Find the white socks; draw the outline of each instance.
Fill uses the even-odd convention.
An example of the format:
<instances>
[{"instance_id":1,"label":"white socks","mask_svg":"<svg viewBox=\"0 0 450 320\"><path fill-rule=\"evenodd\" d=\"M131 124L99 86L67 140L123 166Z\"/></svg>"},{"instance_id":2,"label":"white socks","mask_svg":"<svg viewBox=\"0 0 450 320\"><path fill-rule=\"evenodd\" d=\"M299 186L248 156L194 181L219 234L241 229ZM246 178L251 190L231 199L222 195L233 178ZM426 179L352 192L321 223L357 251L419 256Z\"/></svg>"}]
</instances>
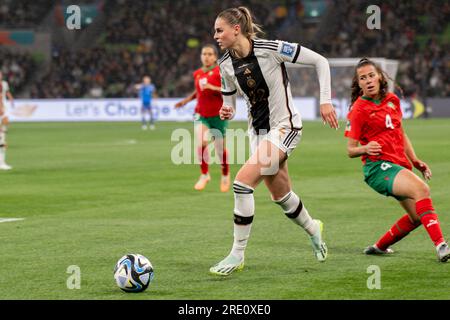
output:
<instances>
[{"instance_id":1,"label":"white socks","mask_svg":"<svg viewBox=\"0 0 450 320\"><path fill-rule=\"evenodd\" d=\"M318 225L311 217L301 201L297 195L292 191L291 191L281 199L274 202L281 206L283 210L287 217L295 223L300 226L311 236L317 233Z\"/></svg>"},{"instance_id":2,"label":"white socks","mask_svg":"<svg viewBox=\"0 0 450 320\"><path fill-rule=\"evenodd\" d=\"M5 147L1 146L0 149L0 165L5 164Z\"/></svg>"},{"instance_id":3,"label":"white socks","mask_svg":"<svg viewBox=\"0 0 450 320\"><path fill-rule=\"evenodd\" d=\"M249 238L254 214L254 200L253 193L254 189L247 185L236 180L233 184L235 202L234 213L234 240L232 249L230 254L231 254L242 260L244 259L244 252Z\"/></svg>"}]
</instances>

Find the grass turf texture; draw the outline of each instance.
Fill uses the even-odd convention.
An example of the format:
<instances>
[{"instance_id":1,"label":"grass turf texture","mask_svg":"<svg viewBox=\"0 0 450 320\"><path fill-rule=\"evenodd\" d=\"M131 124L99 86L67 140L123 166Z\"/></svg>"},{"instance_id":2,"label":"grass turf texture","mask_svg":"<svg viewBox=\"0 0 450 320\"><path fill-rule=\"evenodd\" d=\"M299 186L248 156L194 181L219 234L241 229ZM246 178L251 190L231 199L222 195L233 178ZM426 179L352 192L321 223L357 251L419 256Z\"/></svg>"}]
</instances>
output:
<instances>
[{"instance_id":1,"label":"grass turf texture","mask_svg":"<svg viewBox=\"0 0 450 320\"><path fill-rule=\"evenodd\" d=\"M212 180L202 192L194 191L193 186L199 174L198 165L174 165L170 159L172 148L177 144L169 139L174 129L183 127L193 132L191 123L157 123L157 131L141 131L139 123L13 123L8 134L9 147L6 160L15 168L8 172L0 172L0 218L25 218L24 221L0 223L1 256L0 281L0 299L355 299L449 299L450 264L438 263L433 245L422 226L393 247L397 252L391 256L366 256L362 254L363 247L373 243L404 213L394 199L378 195L363 182L360 159L347 159L343 123L339 131L330 130L318 122L305 122L302 142L289 160L289 168L294 190L300 195L313 217L323 219L329 254L327 262L319 263L315 260L306 234L286 218L279 207L272 203L264 185L260 185L255 192L256 212L251 236L246 253L246 265L243 271L226 278L209 275L208 268L228 254L232 241L233 194L219 192L220 165L211 165ZM405 120L405 127L419 156L431 166L434 175L430 184L434 201L444 234L450 240L450 203L448 196L450 181L450 126L448 120ZM155 279L145 293L129 294L120 291L114 281L112 271L117 260L126 253L139 253L148 257L155 267ZM69 265L78 265L81 270L81 289L69 290L65 282L72 275L66 272ZM366 281L373 274L366 272L371 265L379 266L381 273L381 290L368 290ZM245 123L231 123L231 128L245 128ZM233 177L241 165L231 165Z\"/></svg>"}]
</instances>

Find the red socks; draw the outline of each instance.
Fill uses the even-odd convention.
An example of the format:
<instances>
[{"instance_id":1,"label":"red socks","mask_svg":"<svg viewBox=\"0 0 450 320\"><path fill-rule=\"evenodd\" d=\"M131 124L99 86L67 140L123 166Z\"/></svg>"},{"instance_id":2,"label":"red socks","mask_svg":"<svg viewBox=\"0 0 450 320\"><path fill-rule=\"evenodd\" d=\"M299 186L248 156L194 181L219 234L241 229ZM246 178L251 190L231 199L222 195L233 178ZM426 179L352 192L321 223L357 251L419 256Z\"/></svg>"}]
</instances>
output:
<instances>
[{"instance_id":1,"label":"red socks","mask_svg":"<svg viewBox=\"0 0 450 320\"><path fill-rule=\"evenodd\" d=\"M209 154L207 146L203 147L203 146L199 147L198 148L198 159L199 159L201 163L200 165L202 174L208 174L208 170ZM222 174L223 175L225 176L229 174L229 167L227 150L225 149L224 148L223 155L223 156L221 160Z\"/></svg>"},{"instance_id":2,"label":"red socks","mask_svg":"<svg viewBox=\"0 0 450 320\"><path fill-rule=\"evenodd\" d=\"M412 223L407 213L400 218L377 242L376 245L379 249L384 251L390 246L403 238L420 225L420 223L416 224Z\"/></svg>"},{"instance_id":3,"label":"red socks","mask_svg":"<svg viewBox=\"0 0 450 320\"><path fill-rule=\"evenodd\" d=\"M445 241L444 240L438 219L438 217L433 207L432 202L430 198L426 198L416 202L416 212L420 219L422 224L425 228L434 244L436 246Z\"/></svg>"},{"instance_id":4,"label":"red socks","mask_svg":"<svg viewBox=\"0 0 450 320\"><path fill-rule=\"evenodd\" d=\"M427 198L416 202L416 212L419 217L422 224L428 233L435 246L436 246L445 241L444 240L438 219L438 217L434 210L431 199ZM402 217L391 227L389 231L385 234L377 241L376 245L379 249L384 251L390 246L405 237L410 232L416 228L420 224L415 224L411 222L407 214Z\"/></svg>"},{"instance_id":5,"label":"red socks","mask_svg":"<svg viewBox=\"0 0 450 320\"><path fill-rule=\"evenodd\" d=\"M225 148L223 151L223 155L221 163L222 169L222 174L223 176L227 176L229 173L229 169L228 158L227 151Z\"/></svg>"},{"instance_id":6,"label":"red socks","mask_svg":"<svg viewBox=\"0 0 450 320\"><path fill-rule=\"evenodd\" d=\"M198 158L201 162L201 173L204 174L208 174L208 167L209 155L207 146L200 146L202 147L198 147Z\"/></svg>"}]
</instances>

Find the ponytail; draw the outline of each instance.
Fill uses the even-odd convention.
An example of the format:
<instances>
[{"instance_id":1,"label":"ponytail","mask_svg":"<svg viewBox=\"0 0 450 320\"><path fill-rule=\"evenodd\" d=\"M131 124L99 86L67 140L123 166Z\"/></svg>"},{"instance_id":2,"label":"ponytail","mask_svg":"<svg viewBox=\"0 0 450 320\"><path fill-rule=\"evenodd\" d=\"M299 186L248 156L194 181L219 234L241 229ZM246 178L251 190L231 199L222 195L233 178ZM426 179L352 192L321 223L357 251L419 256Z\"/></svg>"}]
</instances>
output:
<instances>
[{"instance_id":1,"label":"ponytail","mask_svg":"<svg viewBox=\"0 0 450 320\"><path fill-rule=\"evenodd\" d=\"M233 25L239 25L241 29L241 33L250 40L257 38L258 33L264 34L263 30L262 30L261 26L253 22L252 14L247 7L241 6L237 8L230 8L223 11L216 17L221 18L225 20L228 24Z\"/></svg>"}]
</instances>

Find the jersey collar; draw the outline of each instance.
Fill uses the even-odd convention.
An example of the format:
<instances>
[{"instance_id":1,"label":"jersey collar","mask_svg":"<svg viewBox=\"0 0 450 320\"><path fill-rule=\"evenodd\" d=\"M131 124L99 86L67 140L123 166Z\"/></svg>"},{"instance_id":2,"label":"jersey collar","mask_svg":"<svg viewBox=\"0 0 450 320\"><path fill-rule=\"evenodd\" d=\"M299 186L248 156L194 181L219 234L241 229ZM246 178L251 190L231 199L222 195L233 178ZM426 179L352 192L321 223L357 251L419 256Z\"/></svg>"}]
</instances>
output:
<instances>
[{"instance_id":1,"label":"jersey collar","mask_svg":"<svg viewBox=\"0 0 450 320\"><path fill-rule=\"evenodd\" d=\"M377 105L381 104L381 100L375 99L373 99L369 97L365 96L361 96L361 99L368 101L370 101Z\"/></svg>"},{"instance_id":2,"label":"jersey collar","mask_svg":"<svg viewBox=\"0 0 450 320\"><path fill-rule=\"evenodd\" d=\"M214 69L217 65L215 62L214 64L209 67L206 68L204 67L201 68L204 73L208 72Z\"/></svg>"}]
</instances>

